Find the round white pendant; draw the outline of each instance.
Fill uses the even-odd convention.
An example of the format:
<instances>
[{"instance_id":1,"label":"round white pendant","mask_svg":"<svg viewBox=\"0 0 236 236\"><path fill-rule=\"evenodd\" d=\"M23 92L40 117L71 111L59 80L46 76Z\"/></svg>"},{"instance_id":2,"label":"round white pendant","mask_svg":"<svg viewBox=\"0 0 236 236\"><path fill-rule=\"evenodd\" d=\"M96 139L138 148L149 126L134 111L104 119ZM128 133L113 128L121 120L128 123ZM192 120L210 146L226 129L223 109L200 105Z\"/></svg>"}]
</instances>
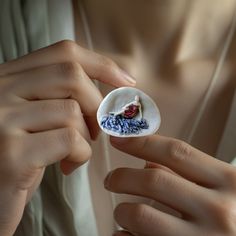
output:
<instances>
[{"instance_id":1,"label":"round white pendant","mask_svg":"<svg viewBox=\"0 0 236 236\"><path fill-rule=\"evenodd\" d=\"M122 87L112 91L104 98L99 107L97 113L97 120L100 127L104 132L112 136L123 137L132 137L145 136L153 134L159 129L161 121L160 113L158 108L154 101L146 94L140 90L135 88L129 87Z\"/></svg>"}]
</instances>

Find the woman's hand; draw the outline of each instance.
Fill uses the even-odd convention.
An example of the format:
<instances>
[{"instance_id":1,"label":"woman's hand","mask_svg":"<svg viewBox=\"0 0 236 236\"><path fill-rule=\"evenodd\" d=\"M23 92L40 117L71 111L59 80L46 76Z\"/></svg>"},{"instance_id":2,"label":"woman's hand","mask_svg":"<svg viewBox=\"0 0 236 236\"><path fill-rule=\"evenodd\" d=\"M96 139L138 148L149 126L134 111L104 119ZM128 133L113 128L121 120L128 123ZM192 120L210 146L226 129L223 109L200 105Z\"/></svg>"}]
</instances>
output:
<instances>
[{"instance_id":1,"label":"woman's hand","mask_svg":"<svg viewBox=\"0 0 236 236\"><path fill-rule=\"evenodd\" d=\"M202 235L209 236L231 236L236 235L236 168L231 165L215 159L183 142L178 140L157 135L148 137L124 139L111 137L111 143L118 149L158 165L152 164L152 168L138 169L123 168L117 169L110 173L105 181L105 187L112 192L130 194L142 196L152 199L165 205L179 212L181 217L166 213L144 204L130 203L121 203L115 210L115 218L119 225L128 231L126 232L117 232L117 236L135 235L142 236L198 236Z\"/></svg>"},{"instance_id":2,"label":"woman's hand","mask_svg":"<svg viewBox=\"0 0 236 236\"><path fill-rule=\"evenodd\" d=\"M61 160L61 168L64 173L68 174L88 160L91 154L90 137L95 138L98 133L98 128L95 114L102 97L90 78L115 86L132 86L135 82L120 70L116 64L107 58L82 48L70 41L64 41L37 51L16 60L0 65L0 235L4 236L13 234L21 218L25 204L40 182L46 166Z\"/></svg>"}]
</instances>

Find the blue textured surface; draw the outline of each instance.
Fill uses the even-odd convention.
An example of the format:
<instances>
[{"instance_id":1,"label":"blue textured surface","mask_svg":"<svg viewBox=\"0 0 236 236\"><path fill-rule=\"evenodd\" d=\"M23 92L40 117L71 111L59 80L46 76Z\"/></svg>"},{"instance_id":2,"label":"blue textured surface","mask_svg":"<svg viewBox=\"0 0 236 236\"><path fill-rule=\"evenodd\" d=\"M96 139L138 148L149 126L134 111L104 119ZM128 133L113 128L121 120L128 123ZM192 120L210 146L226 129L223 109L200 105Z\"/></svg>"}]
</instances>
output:
<instances>
[{"instance_id":1,"label":"blue textured surface","mask_svg":"<svg viewBox=\"0 0 236 236\"><path fill-rule=\"evenodd\" d=\"M144 119L139 120L134 118L130 119L124 118L123 116L119 115L116 116L112 115L107 115L109 116L104 116L101 121L101 126L106 129L111 131L116 132L120 134L139 134L142 130L143 129L148 129L149 125L148 125L146 120Z\"/></svg>"}]
</instances>

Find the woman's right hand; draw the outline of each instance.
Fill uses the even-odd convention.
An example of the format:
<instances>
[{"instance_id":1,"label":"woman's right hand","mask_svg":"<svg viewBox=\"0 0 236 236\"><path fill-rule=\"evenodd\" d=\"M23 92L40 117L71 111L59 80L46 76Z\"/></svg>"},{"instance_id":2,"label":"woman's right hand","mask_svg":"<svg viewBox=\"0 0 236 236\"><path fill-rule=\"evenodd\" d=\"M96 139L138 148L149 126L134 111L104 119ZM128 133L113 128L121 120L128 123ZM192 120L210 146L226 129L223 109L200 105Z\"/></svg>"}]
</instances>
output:
<instances>
[{"instance_id":1,"label":"woman's right hand","mask_svg":"<svg viewBox=\"0 0 236 236\"><path fill-rule=\"evenodd\" d=\"M82 48L71 41L63 41L46 48L41 49L16 60L0 65L0 235L5 236L12 235L20 221L26 203L41 181L45 167L61 160L61 168L64 174L68 174L88 160L91 154L90 137L94 139L98 132L98 128L95 117L97 109L102 98L101 94L90 79L96 79L100 81L117 87L122 86L132 86L136 83L113 62L107 58Z\"/></svg>"}]
</instances>

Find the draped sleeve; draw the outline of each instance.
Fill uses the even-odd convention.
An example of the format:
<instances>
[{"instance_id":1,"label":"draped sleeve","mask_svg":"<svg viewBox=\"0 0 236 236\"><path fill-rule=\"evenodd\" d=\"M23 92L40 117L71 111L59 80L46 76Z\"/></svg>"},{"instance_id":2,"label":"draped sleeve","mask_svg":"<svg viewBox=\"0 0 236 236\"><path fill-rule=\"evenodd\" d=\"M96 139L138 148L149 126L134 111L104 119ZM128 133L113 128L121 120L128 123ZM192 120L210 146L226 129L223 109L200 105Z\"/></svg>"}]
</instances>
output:
<instances>
[{"instance_id":1,"label":"draped sleeve","mask_svg":"<svg viewBox=\"0 0 236 236\"><path fill-rule=\"evenodd\" d=\"M69 176L64 176L61 172L58 164L47 167L45 173L42 183L26 207L21 221L15 233L16 236L76 236L98 236L92 203L88 176L87 165L85 165ZM61 40L68 39L74 40L74 29L72 4L70 0L0 0L0 63L14 59L33 51Z\"/></svg>"}]
</instances>

